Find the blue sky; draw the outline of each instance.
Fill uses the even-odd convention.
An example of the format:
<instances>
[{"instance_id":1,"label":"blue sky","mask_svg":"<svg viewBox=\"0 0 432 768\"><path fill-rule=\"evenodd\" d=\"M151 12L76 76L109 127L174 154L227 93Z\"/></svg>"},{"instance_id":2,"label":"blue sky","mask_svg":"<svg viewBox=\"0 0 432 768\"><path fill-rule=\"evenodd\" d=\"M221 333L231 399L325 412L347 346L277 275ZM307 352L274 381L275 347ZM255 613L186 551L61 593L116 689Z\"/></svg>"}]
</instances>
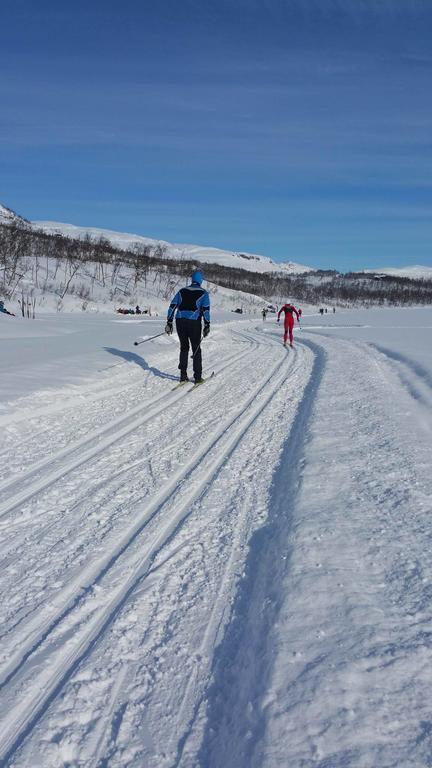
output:
<instances>
[{"instance_id":1,"label":"blue sky","mask_svg":"<svg viewBox=\"0 0 432 768\"><path fill-rule=\"evenodd\" d=\"M72 2L2 0L0 16L0 201L30 219L48 219L139 233L176 242L188 242L263 253L279 260L293 260L322 268L353 269L389 265L432 264L432 3L428 0L162 0Z\"/></svg>"}]
</instances>

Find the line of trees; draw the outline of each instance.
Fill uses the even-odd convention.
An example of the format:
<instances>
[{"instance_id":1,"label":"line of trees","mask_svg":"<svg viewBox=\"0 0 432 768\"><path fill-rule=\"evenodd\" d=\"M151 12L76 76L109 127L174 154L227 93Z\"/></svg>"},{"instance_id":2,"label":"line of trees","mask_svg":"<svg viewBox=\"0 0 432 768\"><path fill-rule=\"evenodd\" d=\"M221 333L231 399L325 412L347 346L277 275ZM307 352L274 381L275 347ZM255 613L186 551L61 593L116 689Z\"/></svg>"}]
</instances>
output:
<instances>
[{"instance_id":1,"label":"line of trees","mask_svg":"<svg viewBox=\"0 0 432 768\"><path fill-rule=\"evenodd\" d=\"M300 302L312 304L336 304L351 305L356 303L381 305L388 304L396 305L432 304L432 281L386 276L377 280L375 275L363 273L342 274L331 272L316 272L290 276L279 273L255 273L236 268L229 268L214 264L204 264L203 268L207 279L225 287L250 293L265 297L277 297L281 300L294 299ZM175 268L181 271L181 263Z\"/></svg>"},{"instance_id":2,"label":"line of trees","mask_svg":"<svg viewBox=\"0 0 432 768\"><path fill-rule=\"evenodd\" d=\"M13 225L0 225L0 291L6 298L12 298L24 275L23 266L31 266L31 279L34 286L41 287L48 278L48 265L55 263L55 276L62 265L62 282L58 291L60 298L65 297L77 272L88 264L92 264L93 278L105 287L107 279L114 287L116 274L123 265L130 268L133 287L143 282L146 287L150 272L157 273L167 295L176 283L176 276L187 279L194 267L202 266L207 280L223 287L246 292L262 297L286 299L293 298L300 302L314 304L431 304L432 300L432 281L389 276L381 276L365 273L352 273L342 274L332 271L320 271L293 276L282 273L258 273L236 267L228 267L214 263L199 264L190 260L168 258L164 246L137 244L132 250L120 250L104 238L93 239L89 235L77 240L60 234L51 235L45 232Z\"/></svg>"}]
</instances>

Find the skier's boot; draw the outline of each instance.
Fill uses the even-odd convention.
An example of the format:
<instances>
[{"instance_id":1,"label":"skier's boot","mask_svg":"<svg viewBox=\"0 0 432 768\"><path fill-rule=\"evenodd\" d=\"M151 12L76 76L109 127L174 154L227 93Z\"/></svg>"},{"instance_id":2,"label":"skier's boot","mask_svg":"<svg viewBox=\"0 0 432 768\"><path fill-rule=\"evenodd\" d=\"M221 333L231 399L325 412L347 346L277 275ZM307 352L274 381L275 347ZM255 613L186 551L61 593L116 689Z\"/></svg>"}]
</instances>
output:
<instances>
[{"instance_id":1,"label":"skier's boot","mask_svg":"<svg viewBox=\"0 0 432 768\"><path fill-rule=\"evenodd\" d=\"M180 377L180 382L185 382L189 381L189 379L186 372L182 371L181 370Z\"/></svg>"}]
</instances>

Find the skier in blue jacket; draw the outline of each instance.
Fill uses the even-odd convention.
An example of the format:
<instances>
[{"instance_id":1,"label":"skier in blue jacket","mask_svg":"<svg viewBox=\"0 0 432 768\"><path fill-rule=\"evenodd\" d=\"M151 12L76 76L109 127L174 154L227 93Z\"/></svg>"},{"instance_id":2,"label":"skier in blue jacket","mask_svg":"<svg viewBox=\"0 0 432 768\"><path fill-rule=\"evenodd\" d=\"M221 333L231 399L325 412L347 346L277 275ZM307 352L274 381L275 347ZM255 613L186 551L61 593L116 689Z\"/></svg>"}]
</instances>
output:
<instances>
[{"instance_id":1,"label":"skier in blue jacket","mask_svg":"<svg viewBox=\"0 0 432 768\"><path fill-rule=\"evenodd\" d=\"M191 284L179 290L174 296L168 310L165 332L172 335L174 314L176 318L176 328L180 341L180 357L179 361L180 381L188 381L187 369L190 343L192 349L194 382L199 383L203 382L202 375L201 332L204 338L210 333L210 300L208 292L202 287L203 275L200 270L195 270L191 276ZM202 319L205 323L202 329Z\"/></svg>"}]
</instances>

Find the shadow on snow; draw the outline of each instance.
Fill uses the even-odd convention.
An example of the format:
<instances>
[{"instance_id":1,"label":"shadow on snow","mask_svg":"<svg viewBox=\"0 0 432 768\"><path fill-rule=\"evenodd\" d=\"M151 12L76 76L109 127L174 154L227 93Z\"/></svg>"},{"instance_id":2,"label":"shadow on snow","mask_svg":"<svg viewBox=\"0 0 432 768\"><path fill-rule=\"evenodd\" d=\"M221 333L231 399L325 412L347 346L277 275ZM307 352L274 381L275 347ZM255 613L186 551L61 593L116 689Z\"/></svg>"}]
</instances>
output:
<instances>
[{"instance_id":1,"label":"shadow on snow","mask_svg":"<svg viewBox=\"0 0 432 768\"><path fill-rule=\"evenodd\" d=\"M104 347L104 350L115 356L122 358L125 361L135 363L144 370L157 376L164 379L174 380L178 381L178 376L166 373L155 367L148 364L144 358L134 352L126 351L110 347Z\"/></svg>"}]
</instances>

